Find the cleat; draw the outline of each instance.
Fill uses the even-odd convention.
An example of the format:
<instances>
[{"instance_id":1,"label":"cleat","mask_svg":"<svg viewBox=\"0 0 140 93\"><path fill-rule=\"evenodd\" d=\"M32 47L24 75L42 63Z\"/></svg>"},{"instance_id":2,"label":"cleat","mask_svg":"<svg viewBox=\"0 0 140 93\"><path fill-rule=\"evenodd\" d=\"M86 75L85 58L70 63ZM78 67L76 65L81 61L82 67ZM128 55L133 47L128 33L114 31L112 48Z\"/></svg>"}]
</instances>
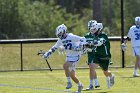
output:
<instances>
[{"instance_id":1,"label":"cleat","mask_svg":"<svg viewBox=\"0 0 140 93\"><path fill-rule=\"evenodd\" d=\"M99 85L95 85L95 88L99 88L101 86Z\"/></svg>"},{"instance_id":2,"label":"cleat","mask_svg":"<svg viewBox=\"0 0 140 93\"><path fill-rule=\"evenodd\" d=\"M140 75L138 74L133 74L133 77L140 77Z\"/></svg>"},{"instance_id":3,"label":"cleat","mask_svg":"<svg viewBox=\"0 0 140 93\"><path fill-rule=\"evenodd\" d=\"M66 89L70 89L72 87L72 83L71 82L67 82L67 84Z\"/></svg>"},{"instance_id":4,"label":"cleat","mask_svg":"<svg viewBox=\"0 0 140 93\"><path fill-rule=\"evenodd\" d=\"M81 93L82 89L83 89L83 85L79 86L78 87L78 91L75 93Z\"/></svg>"},{"instance_id":5,"label":"cleat","mask_svg":"<svg viewBox=\"0 0 140 93\"><path fill-rule=\"evenodd\" d=\"M112 77L110 79L110 86L113 86L114 84L114 75L112 73Z\"/></svg>"},{"instance_id":6,"label":"cleat","mask_svg":"<svg viewBox=\"0 0 140 93\"><path fill-rule=\"evenodd\" d=\"M101 85L97 82L95 82L95 88L99 88L100 86Z\"/></svg>"},{"instance_id":7,"label":"cleat","mask_svg":"<svg viewBox=\"0 0 140 93\"><path fill-rule=\"evenodd\" d=\"M93 89L93 85L90 84L89 87L86 88L86 90L92 90Z\"/></svg>"}]
</instances>

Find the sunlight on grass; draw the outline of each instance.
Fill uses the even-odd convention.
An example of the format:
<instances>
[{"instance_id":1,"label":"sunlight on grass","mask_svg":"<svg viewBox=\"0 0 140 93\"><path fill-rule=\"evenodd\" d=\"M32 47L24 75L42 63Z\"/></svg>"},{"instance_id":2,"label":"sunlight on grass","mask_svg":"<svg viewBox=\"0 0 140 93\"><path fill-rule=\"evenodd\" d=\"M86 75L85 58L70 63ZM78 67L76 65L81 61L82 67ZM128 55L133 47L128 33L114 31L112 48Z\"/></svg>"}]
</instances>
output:
<instances>
[{"instance_id":1,"label":"sunlight on grass","mask_svg":"<svg viewBox=\"0 0 140 93\"><path fill-rule=\"evenodd\" d=\"M77 90L77 86L73 81L73 86L71 89L67 90L65 89L66 83L66 78L63 70L54 70L51 72L48 70L44 71L34 71L12 72L0 72L0 93L67 93L65 92L70 93L74 92ZM115 75L115 85L109 89L107 89L106 84L106 79L104 75L103 74L101 69L97 69L97 72L100 85L101 86L100 89L96 89L89 91L85 91L85 89L89 84L89 79L88 72L89 74L89 69L77 69L77 76L78 76L80 81L83 83L84 87L82 93L93 93L91 92L98 93L139 93L140 91L139 87L140 85L138 81L140 81L140 77L134 78L132 76L133 69L131 68L123 68L125 69L119 68L111 68L111 70Z\"/></svg>"}]
</instances>

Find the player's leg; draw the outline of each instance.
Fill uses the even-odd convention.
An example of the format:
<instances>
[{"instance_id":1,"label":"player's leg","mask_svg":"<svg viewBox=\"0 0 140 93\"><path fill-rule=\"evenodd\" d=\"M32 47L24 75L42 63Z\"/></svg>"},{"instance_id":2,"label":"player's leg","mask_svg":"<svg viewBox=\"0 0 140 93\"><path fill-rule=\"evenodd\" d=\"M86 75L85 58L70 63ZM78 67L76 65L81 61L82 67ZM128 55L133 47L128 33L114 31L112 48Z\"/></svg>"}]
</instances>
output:
<instances>
[{"instance_id":1,"label":"player's leg","mask_svg":"<svg viewBox=\"0 0 140 93\"><path fill-rule=\"evenodd\" d=\"M137 75L137 69L139 69L140 71L140 57L138 56L136 56L136 61L133 74L133 77L137 77L140 76L138 73Z\"/></svg>"},{"instance_id":2,"label":"player's leg","mask_svg":"<svg viewBox=\"0 0 140 93\"><path fill-rule=\"evenodd\" d=\"M101 60L100 65L100 66L102 69L105 76L106 76L107 86L109 88L114 85L114 74L113 74L108 70L110 62L110 60Z\"/></svg>"},{"instance_id":3,"label":"player's leg","mask_svg":"<svg viewBox=\"0 0 140 93\"><path fill-rule=\"evenodd\" d=\"M133 76L135 77L139 76L137 73L137 69L140 69L140 47L134 47L132 48L133 54L134 57L135 55L136 59L135 66L134 67Z\"/></svg>"},{"instance_id":4,"label":"player's leg","mask_svg":"<svg viewBox=\"0 0 140 93\"><path fill-rule=\"evenodd\" d=\"M99 87L100 86L97 78L97 74L95 69L98 67L98 64L92 63L90 66L90 84L96 86L94 87ZM93 83L94 81L94 85Z\"/></svg>"},{"instance_id":5,"label":"player's leg","mask_svg":"<svg viewBox=\"0 0 140 93\"><path fill-rule=\"evenodd\" d=\"M89 64L89 71L90 83L88 87L87 86L86 90L90 90L94 88L93 85L93 79L97 77L97 76L94 77L95 74L96 76L96 74L95 69L94 69L92 64Z\"/></svg>"},{"instance_id":6,"label":"player's leg","mask_svg":"<svg viewBox=\"0 0 140 93\"><path fill-rule=\"evenodd\" d=\"M87 86L86 90L89 90L93 89L94 85L97 89L97 87L100 87L97 77L96 71L95 70L98 66L98 64L92 63L90 64L89 65L89 71L90 83L88 87ZM95 86L93 83L94 80Z\"/></svg>"},{"instance_id":7,"label":"player's leg","mask_svg":"<svg viewBox=\"0 0 140 93\"><path fill-rule=\"evenodd\" d=\"M71 78L78 86L78 93L81 93L82 88L83 90L83 85L82 84L79 80L76 75L76 71L75 73L76 69L76 66L77 62L75 62L71 64L70 70L70 74Z\"/></svg>"},{"instance_id":8,"label":"player's leg","mask_svg":"<svg viewBox=\"0 0 140 93\"><path fill-rule=\"evenodd\" d=\"M71 81L69 68L71 64L69 62L65 62L63 66L64 70L65 70L65 74L68 82L67 83L66 89L68 89L72 87L72 82Z\"/></svg>"},{"instance_id":9,"label":"player's leg","mask_svg":"<svg viewBox=\"0 0 140 93\"><path fill-rule=\"evenodd\" d=\"M97 78L97 74L95 69L93 69L94 76L93 79L95 88L99 88L100 86L99 82ZM97 65L96 69L98 67Z\"/></svg>"},{"instance_id":10,"label":"player's leg","mask_svg":"<svg viewBox=\"0 0 140 93\"><path fill-rule=\"evenodd\" d=\"M103 70L104 75L106 76L107 86L109 88L114 85L114 76L110 71L106 70L107 71Z\"/></svg>"},{"instance_id":11,"label":"player's leg","mask_svg":"<svg viewBox=\"0 0 140 93\"><path fill-rule=\"evenodd\" d=\"M137 58L138 65L139 71L140 69L140 54Z\"/></svg>"}]
</instances>

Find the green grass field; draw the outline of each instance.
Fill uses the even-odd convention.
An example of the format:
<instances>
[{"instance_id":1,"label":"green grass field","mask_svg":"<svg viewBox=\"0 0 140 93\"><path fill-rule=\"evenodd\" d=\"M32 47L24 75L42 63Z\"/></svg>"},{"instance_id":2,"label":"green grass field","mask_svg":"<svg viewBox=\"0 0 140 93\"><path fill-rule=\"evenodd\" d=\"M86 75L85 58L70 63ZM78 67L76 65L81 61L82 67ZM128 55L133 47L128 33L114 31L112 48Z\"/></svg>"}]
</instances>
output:
<instances>
[{"instance_id":1,"label":"green grass field","mask_svg":"<svg viewBox=\"0 0 140 93\"><path fill-rule=\"evenodd\" d=\"M52 47L54 43L34 43L32 44L23 44L23 70L38 70L36 71L26 71L20 72L21 67L20 56L20 45L18 44L0 44L0 71L4 71L4 72L0 72L0 93L72 93L76 91L77 89L77 85L73 83L73 87L71 89L67 90L65 89L66 83L67 82L63 70L53 70L53 73L48 70L44 70L38 71L40 69L48 69L48 67L44 60L42 60L42 58L38 56L37 55L38 50L42 49L43 50L47 50ZM101 70L102 69L97 69L97 72L99 80L101 87L100 89L96 89L91 91L81 91L84 93L140 93L140 89L139 87L140 85L139 80L140 82L140 77L134 78L132 76L133 68L115 68L111 68L111 70L115 75L115 84L111 89L107 89L106 86L106 79ZM113 65L110 66L116 66L121 67L121 51L120 42L116 41L117 42L112 41L114 42L111 42L111 49L112 59ZM65 55L59 55L56 51L48 60L52 68L55 69L55 68L62 69L62 65L65 61ZM89 82L88 69L77 69L77 73L80 79L84 86L84 89L88 86ZM135 59L132 55L131 51L130 42L128 42L128 45L127 50L125 53L125 66L131 66L133 67ZM86 62L87 58L87 55L83 55L85 56L82 56L77 66L78 68L81 67L88 68L88 66ZM12 72L5 72L10 70ZM20 71L15 71L15 70L19 70Z\"/></svg>"},{"instance_id":2,"label":"green grass field","mask_svg":"<svg viewBox=\"0 0 140 93\"><path fill-rule=\"evenodd\" d=\"M41 71L27 71L19 72L21 71L13 72L0 72L0 93L73 93L77 90L77 86L73 81L73 86L71 89L67 90L65 89L66 83L67 82L64 74L64 70L54 70L51 72L48 70L45 70ZM95 90L87 91L83 90L82 93L140 93L140 89L139 87L140 85L139 80L140 82L140 77L137 77L133 78L132 76L133 68L113 68L109 69L115 74L115 85L109 89L107 89L106 84L106 79L102 72L100 68L96 70L98 71L97 72L99 80L101 86L100 89L93 89ZM83 84L84 85L84 89L88 86L89 82L89 78L88 73L89 69L77 69L77 74L79 78Z\"/></svg>"}]
</instances>

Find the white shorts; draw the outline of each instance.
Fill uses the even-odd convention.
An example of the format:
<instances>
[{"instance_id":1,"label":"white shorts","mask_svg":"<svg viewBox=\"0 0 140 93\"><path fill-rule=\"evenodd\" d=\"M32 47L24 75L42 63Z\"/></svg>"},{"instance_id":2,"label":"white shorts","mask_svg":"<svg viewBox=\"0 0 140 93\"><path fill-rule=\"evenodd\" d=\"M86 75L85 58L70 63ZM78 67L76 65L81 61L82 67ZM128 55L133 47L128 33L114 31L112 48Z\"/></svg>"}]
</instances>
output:
<instances>
[{"instance_id":1,"label":"white shorts","mask_svg":"<svg viewBox=\"0 0 140 93\"><path fill-rule=\"evenodd\" d=\"M69 69L71 72L72 70L76 71L76 65L80 58L80 56L67 56L66 58L66 62L70 62L71 66Z\"/></svg>"},{"instance_id":2,"label":"white shorts","mask_svg":"<svg viewBox=\"0 0 140 93\"><path fill-rule=\"evenodd\" d=\"M66 62L71 62L69 63L78 62L80 58L79 54L78 56L66 56Z\"/></svg>"},{"instance_id":3,"label":"white shorts","mask_svg":"<svg viewBox=\"0 0 140 93\"><path fill-rule=\"evenodd\" d=\"M140 56L140 46L136 47L132 47L133 56Z\"/></svg>"}]
</instances>

